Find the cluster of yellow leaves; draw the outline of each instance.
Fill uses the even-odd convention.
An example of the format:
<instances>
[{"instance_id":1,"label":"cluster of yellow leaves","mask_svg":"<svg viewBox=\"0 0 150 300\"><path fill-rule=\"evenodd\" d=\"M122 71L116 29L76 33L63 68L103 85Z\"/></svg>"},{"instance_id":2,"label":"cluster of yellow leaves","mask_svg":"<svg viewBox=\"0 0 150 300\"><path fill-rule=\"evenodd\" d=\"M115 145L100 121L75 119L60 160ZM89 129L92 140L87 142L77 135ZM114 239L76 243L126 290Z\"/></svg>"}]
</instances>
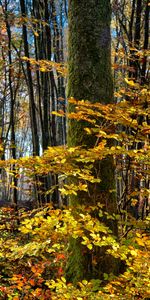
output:
<instances>
[{"instance_id":1,"label":"cluster of yellow leaves","mask_svg":"<svg viewBox=\"0 0 150 300\"><path fill-rule=\"evenodd\" d=\"M45 60L38 60L31 58L29 58L25 56L23 56L22 59L24 61L30 62L31 66L35 68L36 69L37 69L42 72L49 72L53 70L54 69L62 76L66 77L67 73L67 66L63 63L57 63L53 61Z\"/></svg>"},{"instance_id":2,"label":"cluster of yellow leaves","mask_svg":"<svg viewBox=\"0 0 150 300\"><path fill-rule=\"evenodd\" d=\"M112 298L121 300L133 297L149 298L150 283L150 272L149 268L150 258L150 241L146 231L149 225L149 218L141 222L135 220L130 223L133 227L126 239L115 240L109 228L100 220L105 219L120 220L120 216L111 216L103 210L103 206L99 203L98 207L92 207L80 206L75 213L73 208L54 209L50 206L17 216L20 223L18 227L15 217L8 216L8 221L1 225L0 230L0 267L6 271L1 276L2 280L1 293L9 299L20 299L22 293L26 294L25 299L58 299L62 300L69 299L87 300L98 299L108 299ZM115 105L105 105L98 103L92 104L87 101L78 101L72 98L70 102L75 108L75 112L68 113L68 117L80 121L86 122L85 132L89 135L95 135L97 140L93 148L87 149L83 147L68 147L64 146L54 147L49 147L41 157L28 157L15 160L0 161L0 166L12 176L17 176L23 174L34 183L35 175L58 174L59 190L62 196L77 195L83 191L88 193L88 184L100 182L100 178L95 178L92 172L94 163L110 155L117 161L118 157L131 157L134 165L139 167L143 164L147 167L141 177L149 176L150 147L148 143L141 149L134 149L133 144L140 142L144 143L150 130L150 126L144 121L140 125L136 116L142 115L145 119L149 114L149 106L143 110L142 106L145 101L149 102L147 87L142 88L138 93L136 103L129 103L125 100ZM107 253L124 261L127 267L125 273L113 279L106 274L108 282L104 287L99 280L88 282L84 280L76 287L67 283L64 277L65 265L68 255L68 242L70 237L81 240L83 246L93 252L96 247L106 247ZM136 91L135 83L127 79L126 83L130 90L128 95L132 98L134 89L134 100ZM132 134L128 134L124 131L120 131L118 126L123 126L132 130ZM134 206L137 191L133 191L130 196ZM74 177L76 181L70 184L65 180L69 177ZM17 232L13 233L10 219L16 222L13 226ZM3 222L6 212L2 211L0 218ZM16 167L14 173L11 167L13 163ZM122 97L125 91L118 91ZM113 146L110 140L118 142ZM95 213L99 215L99 219L94 217ZM149 195L149 189L143 191ZM39 61L38 68L42 66ZM46 192L51 193L51 190Z\"/></svg>"},{"instance_id":3,"label":"cluster of yellow leaves","mask_svg":"<svg viewBox=\"0 0 150 300\"><path fill-rule=\"evenodd\" d=\"M99 203L99 207L88 207L82 206L78 208L78 213L74 214L74 209L55 210L49 205L42 210L29 213L25 213L20 216L20 224L18 233L15 240L13 234L9 234L1 228L0 251L1 260L0 265L8 272L9 269L8 285L5 289L5 293L12 299L11 296L20 298L21 293L25 293L28 298L24 299L36 299L38 294L40 300L45 300L48 294L52 300L59 299L61 300L70 299L103 299L108 300L111 294L111 298L122 300L128 296L128 300L133 295L140 295L144 298L149 297L150 283L149 285L150 273L149 265L150 261L150 241L149 237L144 231L144 226L149 227L149 218L142 222L142 229L138 229L138 220L130 234L129 240L124 239L119 242L111 235L110 229L99 220L93 217L91 213L98 212L100 217L111 218L115 219L117 216L111 216L103 210L103 206ZM89 250L93 251L94 247L100 247L107 246L107 252L115 257L125 261L127 268L125 273L113 279L110 278L108 284L103 287L100 280L92 280L90 283L85 280L79 282L77 287L67 283L65 278L62 277L64 265L68 255L68 241L70 237L81 239L82 244L86 246ZM4 296L4 289L5 285L1 285L0 290Z\"/></svg>"},{"instance_id":4,"label":"cluster of yellow leaves","mask_svg":"<svg viewBox=\"0 0 150 300\"><path fill-rule=\"evenodd\" d=\"M109 292L112 287L114 292L119 294L119 291L123 296L122 300L123 299L128 296L128 299L132 299L132 297L136 297L136 296L142 299L149 299L150 295L150 267L149 269L150 263L150 240L149 235L148 235L140 230L136 231L138 232L131 233L133 234L132 238L132 242L128 247L128 259L126 259L126 264L127 262L128 267L125 273L121 275L117 278L111 282L111 286L109 283L106 288ZM148 217L146 222L150 223L149 222L149 218ZM129 251L131 255L130 257L129 255Z\"/></svg>"}]
</instances>

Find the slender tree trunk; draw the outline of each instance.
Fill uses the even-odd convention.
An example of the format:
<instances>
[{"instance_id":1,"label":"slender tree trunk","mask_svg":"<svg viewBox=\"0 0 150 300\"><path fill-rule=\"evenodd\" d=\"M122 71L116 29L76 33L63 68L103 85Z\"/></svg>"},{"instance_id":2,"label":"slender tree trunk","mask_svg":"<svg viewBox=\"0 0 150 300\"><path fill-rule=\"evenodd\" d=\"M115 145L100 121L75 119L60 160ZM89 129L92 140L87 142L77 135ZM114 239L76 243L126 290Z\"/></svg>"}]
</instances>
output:
<instances>
[{"instance_id":1,"label":"slender tree trunk","mask_svg":"<svg viewBox=\"0 0 150 300\"><path fill-rule=\"evenodd\" d=\"M9 67L8 76L9 82L10 100L10 119L11 137L11 154L13 159L16 159L16 143L15 124L15 100L16 96L13 88L12 75L12 59L11 35L11 31L8 19L7 18L7 2L5 2L5 20L7 32L8 40L8 57ZM12 166L12 170L14 174L13 178L12 179L14 187L13 186L12 193L12 204L14 205L14 209L17 210L18 196L17 191L17 187L18 181L15 175L16 167L14 163Z\"/></svg>"},{"instance_id":2,"label":"slender tree trunk","mask_svg":"<svg viewBox=\"0 0 150 300\"><path fill-rule=\"evenodd\" d=\"M37 89L39 117L40 124L42 136L42 151L44 152L48 147L52 145L56 146L57 142L56 129L56 117L50 113L52 110L56 110L56 103L57 89L54 76L53 70L47 72L43 72L37 69L37 77L36 75L37 83ZM38 20L38 24L35 25L35 28L38 35L34 37L35 42L36 60L42 60L51 61L52 57L52 31L50 25L52 21L50 18L50 10L52 10L52 18L53 16L53 0L50 4L47 0L42 1L34 0L33 3L33 13L34 17ZM58 206L58 192L56 188L51 198L49 195L45 195L46 190L50 189L51 185L57 185L57 176L52 175L48 174L50 175L39 178L40 184L40 189L42 190L41 197L41 203L49 202L50 198L55 206ZM42 25L41 20L45 20L46 24Z\"/></svg>"},{"instance_id":3,"label":"slender tree trunk","mask_svg":"<svg viewBox=\"0 0 150 300\"><path fill-rule=\"evenodd\" d=\"M134 47L133 40L133 30L134 22L135 12L136 4L136 0L133 0L132 5L131 15L129 25L129 45L130 47ZM133 60L129 60L129 65L131 69L134 68L134 64ZM133 71L129 71L129 78L133 76ZM134 51L132 50L130 51L131 55L134 55Z\"/></svg>"},{"instance_id":4,"label":"slender tree trunk","mask_svg":"<svg viewBox=\"0 0 150 300\"><path fill-rule=\"evenodd\" d=\"M140 44L141 32L141 22L142 6L142 0L137 0L136 13L135 31L134 34L134 47L137 49L139 49ZM139 76L137 75L140 74L140 67L139 58L135 53L134 58L134 73L135 71L134 76L136 80Z\"/></svg>"},{"instance_id":5,"label":"slender tree trunk","mask_svg":"<svg viewBox=\"0 0 150 300\"><path fill-rule=\"evenodd\" d=\"M32 138L33 146L33 155L39 155L39 138L37 126L36 110L36 106L34 96L33 83L31 71L31 66L30 61L27 61L27 78L28 82L29 100L30 113L31 123ZM26 57L29 58L30 58L29 51L28 40L27 33L27 29L25 24L23 24L22 27L23 36L24 44L24 52ZM26 16L25 0L20 0L21 13L23 18L27 17Z\"/></svg>"},{"instance_id":6,"label":"slender tree trunk","mask_svg":"<svg viewBox=\"0 0 150 300\"><path fill-rule=\"evenodd\" d=\"M144 26L144 40L143 49L146 53L146 50L148 50L149 46L149 13L150 11L149 0L147 0L146 9L145 9ZM147 57L148 56L144 55L142 65L141 78L142 76L142 84L147 83L148 79L147 76L148 72L146 72L147 62Z\"/></svg>"}]
</instances>

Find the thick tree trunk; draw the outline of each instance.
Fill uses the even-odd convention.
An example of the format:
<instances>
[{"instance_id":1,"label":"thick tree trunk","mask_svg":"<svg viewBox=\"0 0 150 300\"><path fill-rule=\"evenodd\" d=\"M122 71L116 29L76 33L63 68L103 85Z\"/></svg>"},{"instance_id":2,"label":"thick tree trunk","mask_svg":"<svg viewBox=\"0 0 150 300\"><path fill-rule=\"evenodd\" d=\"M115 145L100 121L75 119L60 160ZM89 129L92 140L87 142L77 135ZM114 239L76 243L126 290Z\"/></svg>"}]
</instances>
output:
<instances>
[{"instance_id":1,"label":"thick tree trunk","mask_svg":"<svg viewBox=\"0 0 150 300\"><path fill-rule=\"evenodd\" d=\"M82 100L82 99L91 101L92 103L99 102L107 104L113 102L113 84L111 70L111 44L110 29L111 13L110 0L91 0L85 1L69 0L69 67L68 90L68 97L73 97L78 100ZM93 276L99 276L101 272L100 269L106 273L113 272L114 264L113 260L107 257L107 261L103 250L98 253L104 258L99 261L96 273L95 274L90 263L91 259L90 252L83 256L83 248L80 244L80 241L72 240L70 246L71 254L67 269L68 280L76 282L85 278L89 279ZM104 205L108 204L107 208L111 214L116 211L116 202L115 195L109 192L109 190L114 188L115 184L114 173L114 168L112 158L108 158L95 164L96 173L100 173L101 181L102 183L93 188L93 198L89 200L87 195L85 195L86 202L83 204L92 205L101 201ZM86 138L84 128L87 124L72 120L68 120L68 145L73 146L82 145L88 147L94 147L95 139L90 138ZM77 206L77 205L82 203L80 197L75 201L71 201L71 205ZM117 231L116 224L109 224L115 234ZM69 104L69 111L73 111L73 107ZM88 187L92 190L92 186ZM94 189L96 193L94 196Z\"/></svg>"},{"instance_id":2,"label":"thick tree trunk","mask_svg":"<svg viewBox=\"0 0 150 300\"><path fill-rule=\"evenodd\" d=\"M110 28L111 14L110 1L98 0L91 0L85 3L73 0L69 4L69 67L68 90L68 97L73 97L79 100L83 99L91 101L92 103L99 102L107 104L113 102L113 85L111 67L111 43ZM68 120L68 145L71 146L81 145L89 147L93 147L95 143L95 139L87 138L84 131L85 123ZM112 187L112 183L114 180L114 170L113 165L110 159L101 162L100 172L102 181L101 188L103 191L107 191ZM69 105L69 111L73 109L71 105ZM106 182L106 177L108 178L106 186Z\"/></svg>"},{"instance_id":3,"label":"thick tree trunk","mask_svg":"<svg viewBox=\"0 0 150 300\"><path fill-rule=\"evenodd\" d=\"M93 102L97 102L98 101L106 103L112 102L113 90L111 70L110 41L110 22L111 14L110 1L102 0L77 1L73 0L69 2L69 70L68 91L68 95L76 98L77 99L87 99Z\"/></svg>"}]
</instances>

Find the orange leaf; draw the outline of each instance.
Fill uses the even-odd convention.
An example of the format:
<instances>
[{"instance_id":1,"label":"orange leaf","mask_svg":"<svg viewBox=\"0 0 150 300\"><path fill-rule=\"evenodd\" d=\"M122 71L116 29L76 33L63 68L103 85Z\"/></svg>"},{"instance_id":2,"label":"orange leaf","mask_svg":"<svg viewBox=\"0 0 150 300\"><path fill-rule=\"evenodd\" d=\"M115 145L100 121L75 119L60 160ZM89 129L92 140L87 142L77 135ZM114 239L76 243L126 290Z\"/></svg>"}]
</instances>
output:
<instances>
[{"instance_id":1,"label":"orange leaf","mask_svg":"<svg viewBox=\"0 0 150 300\"><path fill-rule=\"evenodd\" d=\"M31 286L35 286L35 280L34 279L30 279L29 282L31 285Z\"/></svg>"}]
</instances>

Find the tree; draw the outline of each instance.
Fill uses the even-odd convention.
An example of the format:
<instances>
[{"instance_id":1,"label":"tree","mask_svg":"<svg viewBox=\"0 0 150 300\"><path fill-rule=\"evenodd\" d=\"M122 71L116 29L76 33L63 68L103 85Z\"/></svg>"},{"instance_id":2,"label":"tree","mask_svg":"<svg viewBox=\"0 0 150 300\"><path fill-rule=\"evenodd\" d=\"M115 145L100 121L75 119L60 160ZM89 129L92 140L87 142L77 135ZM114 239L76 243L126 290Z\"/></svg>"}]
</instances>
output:
<instances>
[{"instance_id":1,"label":"tree","mask_svg":"<svg viewBox=\"0 0 150 300\"><path fill-rule=\"evenodd\" d=\"M29 97L29 102L30 112L31 124L32 136L33 150L33 154L35 155L39 155L39 138L37 125L36 110L34 95L33 84L33 80L31 70L31 66L30 61L27 61L27 78ZM22 27L22 31L24 44L24 48L25 56L28 58L30 58L29 51L28 39L27 34L27 29L25 24L23 24ZM26 16L26 11L25 2L24 0L20 0L21 13L23 18L27 17Z\"/></svg>"},{"instance_id":2,"label":"tree","mask_svg":"<svg viewBox=\"0 0 150 300\"><path fill-rule=\"evenodd\" d=\"M149 24L148 20L149 10L149 5L147 0L132 0L123 1L113 0L113 12L116 19L114 23L115 25L116 35L114 35L115 53L114 74L116 78L115 83L117 102L122 100L124 98L131 103L137 104L139 100L138 99L139 93L134 86L134 80L138 87L139 83L148 89L148 47L149 45L148 40ZM144 216L144 203L149 200L140 196L140 195L140 191L144 186L149 189L149 181L145 180L138 175L139 172L135 166L131 177L131 171L132 159L127 156L124 159L124 164L122 159L123 168L118 169L119 171L116 177L118 177L117 183L118 191L118 198L117 200L121 209L133 211L133 216L137 218L137 219ZM146 97L141 111L141 115L132 114L133 121L137 120L140 127L144 121L149 125L149 120L148 116L144 116L143 112L148 109L148 102ZM132 190L137 189L139 193L136 197L137 199L137 203L133 210L132 206L129 205L128 192ZM136 141L135 143L129 146L129 148L138 149L143 148L145 141L140 142ZM131 133L134 137L135 133L130 126L123 126L121 129L122 132ZM131 84L126 84L129 82L124 80L124 78L132 79ZM123 86L124 94L120 93ZM141 211L141 207L143 207L142 212Z\"/></svg>"},{"instance_id":3,"label":"tree","mask_svg":"<svg viewBox=\"0 0 150 300\"><path fill-rule=\"evenodd\" d=\"M91 0L87 2L71 0L69 3L69 42L68 46L69 50L69 66L68 89L68 97L73 97L78 100L84 99L94 103L99 101L106 104L113 102L113 84L111 70L111 38L110 31L111 13L110 0ZM95 186L89 185L90 197L85 194L81 196L78 200L71 200L71 204L75 206L78 204L95 205L99 202L104 204L109 212L115 212L116 208L116 201L114 193L109 192L115 187L114 172L114 168L112 158L108 157L107 159L96 163L93 171L96 176L100 176L101 180L101 183ZM69 280L77 281L83 278L90 278L93 274L92 266L90 264L90 257L82 254L83 250L79 243L73 240L70 245L71 251L70 263L68 265L67 271ZM84 128L88 124L85 122L78 122L74 120L70 120L68 124L68 146L75 146L80 145L93 148L96 141L95 138L92 139L86 136ZM101 259L98 267L97 274L103 270L109 272L109 262L112 269L112 261L106 261L103 256L103 263ZM115 224L112 222L110 226L114 233L118 232ZM70 103L69 107L69 111L73 111L73 107Z\"/></svg>"},{"instance_id":4,"label":"tree","mask_svg":"<svg viewBox=\"0 0 150 300\"><path fill-rule=\"evenodd\" d=\"M22 17L22 33L24 46L26 83L28 91L30 108L30 120L32 135L33 155L39 155L45 151L50 146L64 143L66 134L65 131L65 123L64 118L56 117L51 111L55 111L61 107L65 110L65 97L64 80L52 66L51 64L52 60L58 62L58 59L63 64L64 59L63 54L63 26L61 20L63 17L63 1L58 2L54 1L48 2L47 0L41 1L34 0L27 2L20 0L20 5ZM57 188L53 191L52 195L44 193L52 186L58 186L58 177L50 174L48 176L44 176L36 179L41 191L37 191L38 199L38 205L43 205L51 200L55 206L59 205ZM63 104L61 104L60 98L63 99ZM32 46L31 47L32 41L34 41Z\"/></svg>"}]
</instances>

